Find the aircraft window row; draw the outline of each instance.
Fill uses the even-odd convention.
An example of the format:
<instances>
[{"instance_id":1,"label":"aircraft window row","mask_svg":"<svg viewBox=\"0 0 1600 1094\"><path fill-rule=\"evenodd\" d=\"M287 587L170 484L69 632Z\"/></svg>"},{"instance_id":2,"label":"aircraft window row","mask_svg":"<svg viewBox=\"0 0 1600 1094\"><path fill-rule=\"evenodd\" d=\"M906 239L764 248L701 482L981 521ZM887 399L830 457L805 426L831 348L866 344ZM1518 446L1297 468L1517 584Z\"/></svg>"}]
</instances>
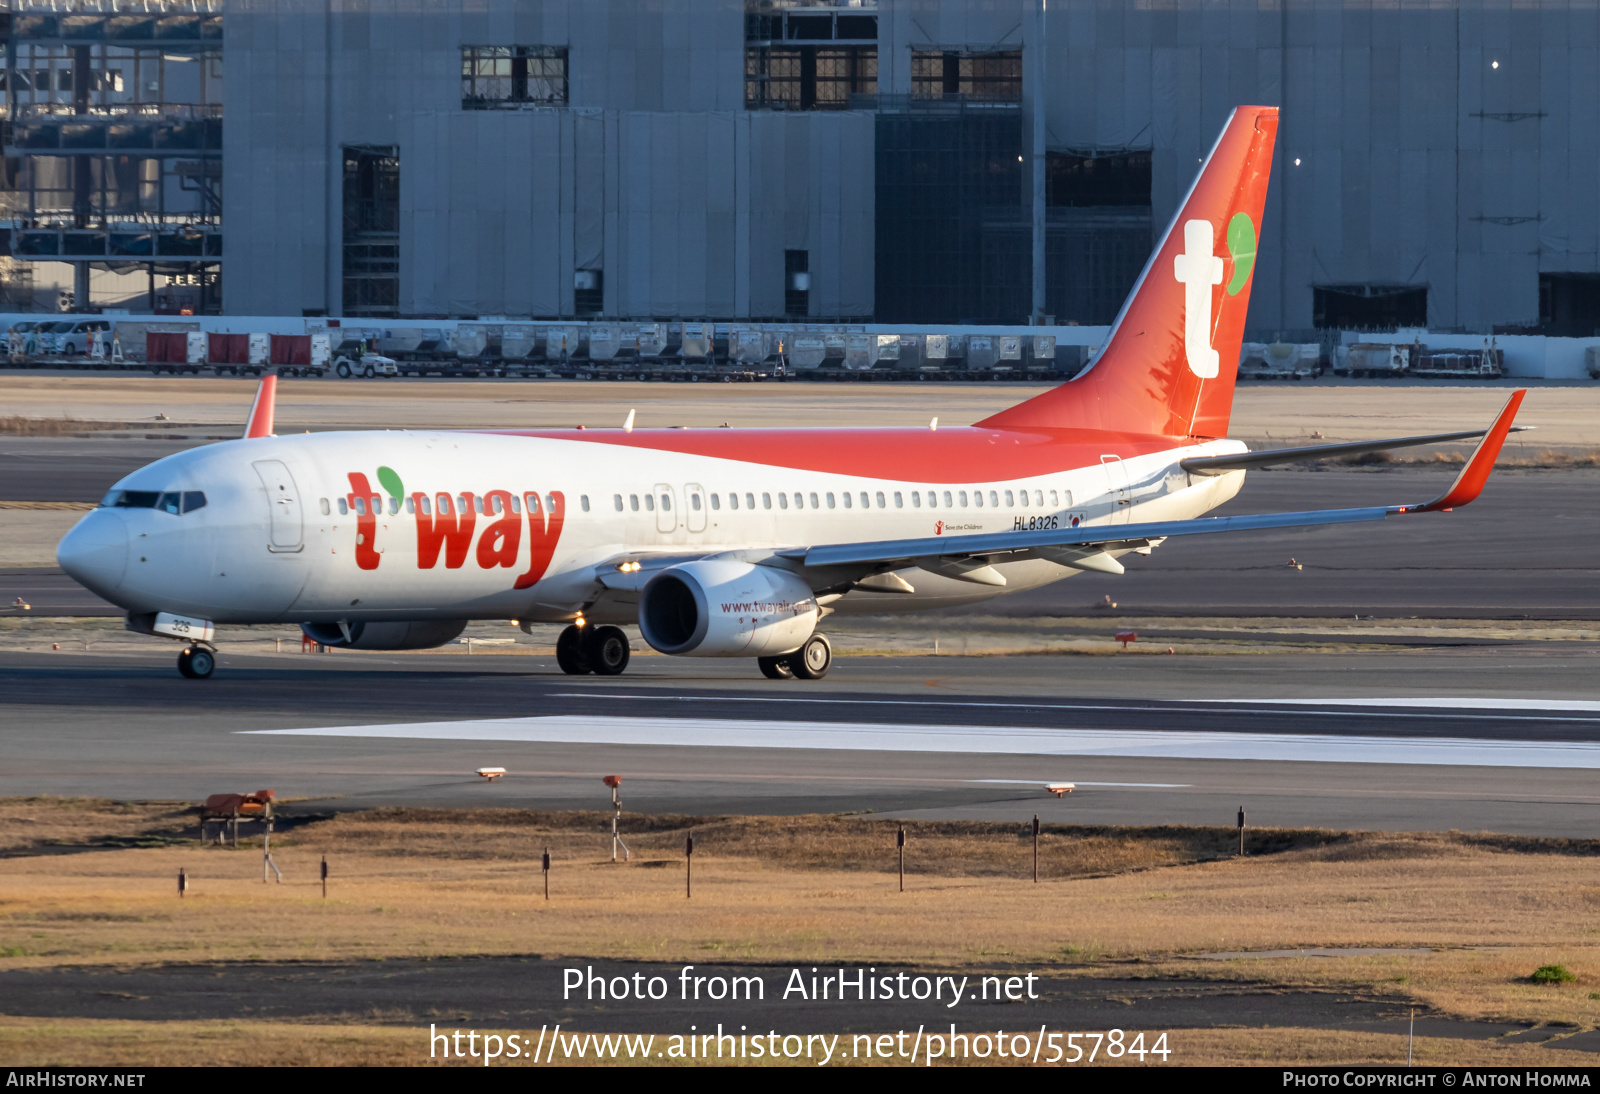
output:
<instances>
[{"instance_id":1,"label":"aircraft window row","mask_svg":"<svg viewBox=\"0 0 1600 1094\"><path fill-rule=\"evenodd\" d=\"M387 513L397 515L403 503L406 513L432 515L436 507L440 516L471 512L488 515L502 515L508 511L520 515L525 510L530 513L554 512L556 504L554 494L542 496L531 492L519 497L496 491L487 498L463 493L457 498L441 493L431 500L425 495L418 495L402 500L392 496L387 501ZM337 499L333 504L326 498L320 499L320 510L323 516L331 515L334 503L339 515L347 515L353 510L357 515L382 514L385 510L384 498L374 494L371 498L358 496ZM579 501L582 512L591 511L588 495L581 495ZM200 494L199 506L204 504L204 495Z\"/></svg>"},{"instance_id":2,"label":"aircraft window row","mask_svg":"<svg viewBox=\"0 0 1600 1094\"><path fill-rule=\"evenodd\" d=\"M203 508L207 504L205 493L198 491L172 492L121 490L112 490L102 500L101 507L156 509L174 515L190 512Z\"/></svg>"},{"instance_id":3,"label":"aircraft window row","mask_svg":"<svg viewBox=\"0 0 1600 1094\"><path fill-rule=\"evenodd\" d=\"M843 508L882 509L892 506L897 509L906 507L906 492L912 508L939 508L941 492L944 508L989 507L1008 507L1046 506L1059 507L1064 503L1069 509L1073 504L1071 491L1033 489L1031 503L1029 490L930 490L926 491L926 503L922 491L894 492L825 493L811 492L776 493L776 507L781 510L834 508L842 502ZM671 511L672 495L664 494L628 494L626 506L622 494L613 494L614 510L620 512L656 511L657 503L663 511ZM757 508L755 492L738 493L729 491L726 502L730 510ZM774 493L762 492L760 508L766 510L774 509ZM710 493L708 497L710 509L720 511L723 506L721 493ZM696 511L703 509L699 492L689 492L689 505Z\"/></svg>"}]
</instances>

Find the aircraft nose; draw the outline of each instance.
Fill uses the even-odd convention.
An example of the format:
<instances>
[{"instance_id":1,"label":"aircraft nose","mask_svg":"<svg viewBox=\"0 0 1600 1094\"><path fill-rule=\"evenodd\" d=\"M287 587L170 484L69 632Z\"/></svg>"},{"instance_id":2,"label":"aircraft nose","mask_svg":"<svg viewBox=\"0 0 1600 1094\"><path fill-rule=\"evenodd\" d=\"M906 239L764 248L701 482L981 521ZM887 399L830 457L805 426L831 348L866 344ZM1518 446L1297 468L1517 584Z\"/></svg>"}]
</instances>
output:
<instances>
[{"instance_id":1,"label":"aircraft nose","mask_svg":"<svg viewBox=\"0 0 1600 1094\"><path fill-rule=\"evenodd\" d=\"M71 529L58 545L56 555L58 563L67 574L93 592L110 599L123 582L128 554L128 530L121 514L112 509L98 509L89 513Z\"/></svg>"}]
</instances>

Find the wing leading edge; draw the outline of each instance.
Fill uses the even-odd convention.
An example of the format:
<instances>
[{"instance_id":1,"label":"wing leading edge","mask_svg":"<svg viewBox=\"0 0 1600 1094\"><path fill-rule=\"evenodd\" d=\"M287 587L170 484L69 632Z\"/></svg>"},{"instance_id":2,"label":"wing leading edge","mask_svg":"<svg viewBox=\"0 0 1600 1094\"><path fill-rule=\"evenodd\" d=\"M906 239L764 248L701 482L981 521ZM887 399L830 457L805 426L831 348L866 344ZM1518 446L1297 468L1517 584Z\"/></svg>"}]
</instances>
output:
<instances>
[{"instance_id":1,"label":"wing leading edge","mask_svg":"<svg viewBox=\"0 0 1600 1094\"><path fill-rule=\"evenodd\" d=\"M892 566L917 564L934 559L955 560L1002 556L1095 545L1115 549L1140 547L1169 536L1203 534L1378 521L1393 515L1446 511L1468 504L1479 495L1491 472L1526 392L1515 390L1450 488L1437 497L1424 503L1126 524L1083 526L1074 529L993 533L816 546L781 552L784 556L802 560L807 567L862 565Z\"/></svg>"}]
</instances>

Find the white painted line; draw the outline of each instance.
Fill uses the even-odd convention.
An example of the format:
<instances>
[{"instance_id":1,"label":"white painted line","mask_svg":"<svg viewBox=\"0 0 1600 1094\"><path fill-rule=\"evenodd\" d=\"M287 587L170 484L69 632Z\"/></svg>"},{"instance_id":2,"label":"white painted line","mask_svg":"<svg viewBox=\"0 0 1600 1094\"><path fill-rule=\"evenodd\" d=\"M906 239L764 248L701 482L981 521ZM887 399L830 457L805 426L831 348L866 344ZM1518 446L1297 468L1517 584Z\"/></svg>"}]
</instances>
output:
<instances>
[{"instance_id":1,"label":"white painted line","mask_svg":"<svg viewBox=\"0 0 1600 1094\"><path fill-rule=\"evenodd\" d=\"M1354 708L1364 705L1427 706L1428 701L1380 700L1215 700L1205 699L1164 701L1171 705L1026 702L967 701L958 700L825 698L640 694L598 691L548 694L552 698L610 699L666 703L715 703L824 704L854 706L934 707L1121 712L1126 713L1192 713L1217 714L1222 703L1251 707L1248 713L1395 719L1465 721L1476 720L1596 723L1600 717L1566 717L1555 714L1466 714L1442 710L1437 712L1371 711ZM1345 709L1317 710L1308 708L1312 704L1319 706L1345 705ZM1181 706L1180 702L1218 704L1204 707ZM1274 710L1273 706L1288 706L1292 709Z\"/></svg>"},{"instance_id":2,"label":"white painted line","mask_svg":"<svg viewBox=\"0 0 1600 1094\"><path fill-rule=\"evenodd\" d=\"M1000 755L1109 756L1122 757L1600 769L1600 744L1435 738L994 727L652 717L559 716L246 731L250 734L456 741L479 740L600 745L852 750Z\"/></svg>"},{"instance_id":3,"label":"white painted line","mask_svg":"<svg viewBox=\"0 0 1600 1094\"><path fill-rule=\"evenodd\" d=\"M1369 697L1362 698L1195 700L1199 702L1253 704L1421 708L1538 711L1600 712L1600 701L1578 700L1471 697L1407 698Z\"/></svg>"},{"instance_id":4,"label":"white painted line","mask_svg":"<svg viewBox=\"0 0 1600 1094\"><path fill-rule=\"evenodd\" d=\"M1193 784L1141 783L1117 782L1094 782L1075 780L1073 785L1080 786L1142 788L1191 788ZM991 784L1044 786L1046 781L1035 779L1029 780L1007 779L974 779L965 781L971 784Z\"/></svg>"}]
</instances>

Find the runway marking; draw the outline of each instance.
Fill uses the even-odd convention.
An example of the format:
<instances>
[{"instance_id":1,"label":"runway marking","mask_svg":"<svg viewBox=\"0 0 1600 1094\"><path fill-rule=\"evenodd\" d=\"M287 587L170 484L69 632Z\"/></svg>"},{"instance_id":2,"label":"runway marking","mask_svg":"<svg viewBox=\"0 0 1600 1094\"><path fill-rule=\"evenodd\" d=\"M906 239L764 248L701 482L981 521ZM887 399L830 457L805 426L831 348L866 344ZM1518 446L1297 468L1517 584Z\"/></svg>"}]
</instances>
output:
<instances>
[{"instance_id":1,"label":"runway marking","mask_svg":"<svg viewBox=\"0 0 1600 1094\"><path fill-rule=\"evenodd\" d=\"M1038 727L990 727L657 717L556 716L242 731L254 735L342 737L602 745L843 750L1004 755L1033 755L1439 765L1523 768L1600 769L1600 744L1435 738L1409 738L1217 732L1065 729Z\"/></svg>"},{"instance_id":2,"label":"runway marking","mask_svg":"<svg viewBox=\"0 0 1600 1094\"><path fill-rule=\"evenodd\" d=\"M1254 704L1292 704L1303 703L1329 706L1347 702L1343 700L1183 700L1217 705L1194 707L1174 705L1097 704L1079 703L971 701L910 699L905 700L812 697L673 695L598 692L548 693L551 698L613 699L620 701L727 703L824 704L859 706L938 707L1033 710L1106 711L1133 713L1193 713L1216 714L1225 710L1224 704L1251 705L1250 709L1238 713L1361 718L1387 718L1416 720L1570 722L1593 724L1600 721L1600 704L1596 704L1595 717L1564 717L1559 715L1465 714L1449 711L1434 713L1399 711L1370 711L1358 709L1313 709L1309 706L1278 710ZM1422 702L1374 699L1347 701L1352 708L1367 705L1422 706Z\"/></svg>"},{"instance_id":3,"label":"runway marking","mask_svg":"<svg viewBox=\"0 0 1600 1094\"><path fill-rule=\"evenodd\" d=\"M1192 788L1193 784L1141 783L1119 782L1097 782L1074 780L1074 786L1085 786L1137 788ZM971 784L994 784L1040 786L1044 785L1043 780L995 779L973 779L964 781Z\"/></svg>"},{"instance_id":4,"label":"runway marking","mask_svg":"<svg viewBox=\"0 0 1600 1094\"><path fill-rule=\"evenodd\" d=\"M1196 700L1209 703L1272 704L1334 706L1381 706L1453 709L1582 711L1600 712L1600 701L1477 697L1399 698L1372 697L1368 698L1280 699Z\"/></svg>"}]
</instances>

